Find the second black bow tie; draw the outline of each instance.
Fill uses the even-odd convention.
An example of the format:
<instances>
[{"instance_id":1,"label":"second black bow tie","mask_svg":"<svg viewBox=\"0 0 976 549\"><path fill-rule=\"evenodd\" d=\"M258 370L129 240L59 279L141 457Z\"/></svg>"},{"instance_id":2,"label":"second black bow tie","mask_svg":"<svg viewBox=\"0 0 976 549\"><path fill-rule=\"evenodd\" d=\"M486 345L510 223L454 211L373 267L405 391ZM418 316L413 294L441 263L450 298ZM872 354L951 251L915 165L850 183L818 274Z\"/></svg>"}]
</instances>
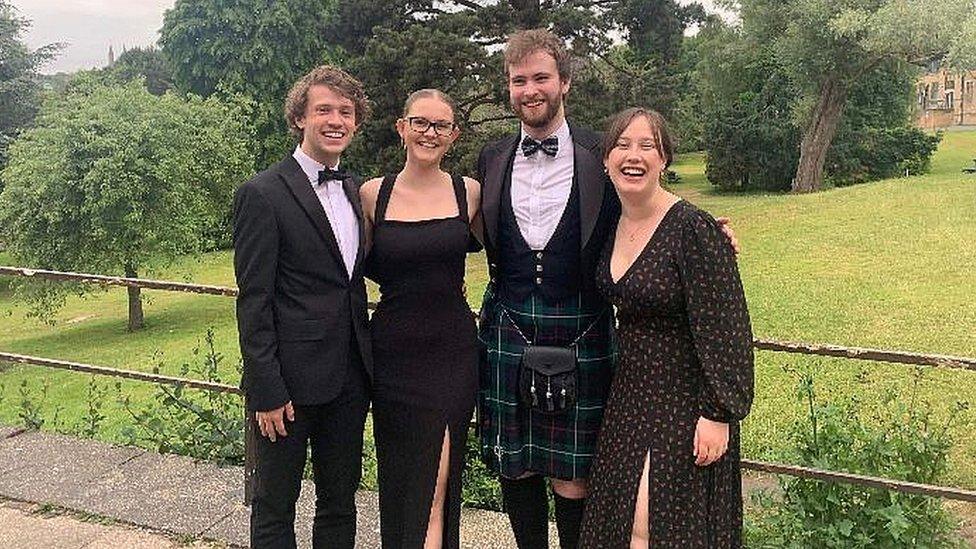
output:
<instances>
[{"instance_id":1,"label":"second black bow tie","mask_svg":"<svg viewBox=\"0 0 976 549\"><path fill-rule=\"evenodd\" d=\"M527 157L534 155L537 151L542 150L543 153L553 158L558 153L558 138L554 136L549 137L540 141L526 135L521 144L523 155Z\"/></svg>"},{"instance_id":2,"label":"second black bow tie","mask_svg":"<svg viewBox=\"0 0 976 549\"><path fill-rule=\"evenodd\" d=\"M337 180L341 181L348 178L349 174L344 170L340 168L334 170L327 167L319 172L318 179L318 183L321 184L330 181Z\"/></svg>"}]
</instances>

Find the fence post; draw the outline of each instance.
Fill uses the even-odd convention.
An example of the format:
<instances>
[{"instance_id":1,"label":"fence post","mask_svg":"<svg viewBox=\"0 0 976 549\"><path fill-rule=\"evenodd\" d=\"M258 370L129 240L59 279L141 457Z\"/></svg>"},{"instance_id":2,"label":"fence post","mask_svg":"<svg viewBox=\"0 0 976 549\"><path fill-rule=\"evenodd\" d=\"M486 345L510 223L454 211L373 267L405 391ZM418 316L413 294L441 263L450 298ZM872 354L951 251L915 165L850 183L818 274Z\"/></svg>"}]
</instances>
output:
<instances>
[{"instance_id":1,"label":"fence post","mask_svg":"<svg viewBox=\"0 0 976 549\"><path fill-rule=\"evenodd\" d=\"M254 474L256 466L256 441L255 422L249 410L249 403L248 398L245 393L244 398L244 417L245 433L244 448L245 452L244 469L244 506L250 506L254 495Z\"/></svg>"}]
</instances>

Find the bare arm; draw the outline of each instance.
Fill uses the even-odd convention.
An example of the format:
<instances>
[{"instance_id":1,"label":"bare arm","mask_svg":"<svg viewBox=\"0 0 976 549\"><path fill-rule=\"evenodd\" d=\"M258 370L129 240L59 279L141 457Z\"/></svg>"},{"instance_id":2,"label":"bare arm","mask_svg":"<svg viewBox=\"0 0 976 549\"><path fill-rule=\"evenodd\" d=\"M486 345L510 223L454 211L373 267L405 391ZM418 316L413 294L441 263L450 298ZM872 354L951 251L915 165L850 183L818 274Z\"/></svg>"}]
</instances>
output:
<instances>
[{"instance_id":1,"label":"bare arm","mask_svg":"<svg viewBox=\"0 0 976 549\"><path fill-rule=\"evenodd\" d=\"M471 178L465 177L466 192L468 207L468 217L470 221L471 232L479 242L483 245L484 241L483 230L484 232L483 219L481 213L481 185L478 181Z\"/></svg>"}]
</instances>

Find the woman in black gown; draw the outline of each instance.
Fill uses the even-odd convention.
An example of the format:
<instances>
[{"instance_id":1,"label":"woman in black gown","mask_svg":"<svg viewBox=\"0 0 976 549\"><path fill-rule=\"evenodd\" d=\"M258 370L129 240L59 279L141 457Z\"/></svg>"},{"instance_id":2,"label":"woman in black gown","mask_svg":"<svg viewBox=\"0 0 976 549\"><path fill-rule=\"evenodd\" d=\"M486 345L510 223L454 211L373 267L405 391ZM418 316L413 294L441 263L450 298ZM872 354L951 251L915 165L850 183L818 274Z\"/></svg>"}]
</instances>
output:
<instances>
[{"instance_id":1,"label":"woman in black gown","mask_svg":"<svg viewBox=\"0 0 976 549\"><path fill-rule=\"evenodd\" d=\"M397 128L406 149L406 164L399 173L369 181L360 188L371 246L367 261L367 276L379 284L381 297L371 321L374 362L373 426L377 453L382 546L387 549L412 548L458 548L462 469L468 428L476 398L478 358L475 322L464 295L465 256L469 249L470 221L476 217L481 188L476 181L441 171L440 161L458 135L452 101L438 90L421 90L409 96Z\"/></svg>"},{"instance_id":2,"label":"woman in black gown","mask_svg":"<svg viewBox=\"0 0 976 549\"><path fill-rule=\"evenodd\" d=\"M580 547L598 549L662 547L720 549L741 546L742 509L739 460L739 423L748 413L753 396L753 364L751 327L734 254L716 221L711 216L660 187L659 177L672 158L672 147L663 118L657 112L631 108L616 117L605 137L604 162L622 203L621 219L597 269L597 285L617 309L619 359L596 451Z\"/></svg>"}]
</instances>

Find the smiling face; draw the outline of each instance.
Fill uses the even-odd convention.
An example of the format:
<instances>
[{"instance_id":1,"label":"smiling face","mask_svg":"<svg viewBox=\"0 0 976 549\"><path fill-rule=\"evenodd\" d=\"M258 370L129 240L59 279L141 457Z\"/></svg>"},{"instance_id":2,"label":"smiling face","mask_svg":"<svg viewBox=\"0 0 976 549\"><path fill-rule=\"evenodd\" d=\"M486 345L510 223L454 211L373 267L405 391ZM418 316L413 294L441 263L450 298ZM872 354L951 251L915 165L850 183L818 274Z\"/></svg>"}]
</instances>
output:
<instances>
[{"instance_id":1,"label":"smiling face","mask_svg":"<svg viewBox=\"0 0 976 549\"><path fill-rule=\"evenodd\" d=\"M302 132L302 150L312 158L327 166L334 166L338 161L341 154L348 146L357 128L354 101L338 93L328 86L319 84L309 87L306 108L303 116L296 119L295 124Z\"/></svg>"},{"instance_id":2,"label":"smiling face","mask_svg":"<svg viewBox=\"0 0 976 549\"><path fill-rule=\"evenodd\" d=\"M667 165L668 160L662 152L660 132L653 126L648 116L638 115L627 126L607 153L604 162L611 179L618 193L622 195L633 194L642 194L651 192L658 187L661 173Z\"/></svg>"},{"instance_id":3,"label":"smiling face","mask_svg":"<svg viewBox=\"0 0 976 549\"><path fill-rule=\"evenodd\" d=\"M541 137L545 137L553 131L561 124L564 117L563 97L570 89L570 80L562 80L559 74L556 59L542 49L527 55L519 62L508 65L508 85L511 107L526 127L539 133Z\"/></svg>"},{"instance_id":4,"label":"smiling face","mask_svg":"<svg viewBox=\"0 0 976 549\"><path fill-rule=\"evenodd\" d=\"M458 136L460 132L454 124L454 114L450 105L440 98L432 96L418 98L412 102L404 116L397 121L396 128L406 148L408 162L415 162L439 165L444 156ZM436 132L436 126L442 127L441 134L447 127L451 128L448 135L442 135ZM419 132L416 128L427 125L423 132Z\"/></svg>"}]
</instances>

